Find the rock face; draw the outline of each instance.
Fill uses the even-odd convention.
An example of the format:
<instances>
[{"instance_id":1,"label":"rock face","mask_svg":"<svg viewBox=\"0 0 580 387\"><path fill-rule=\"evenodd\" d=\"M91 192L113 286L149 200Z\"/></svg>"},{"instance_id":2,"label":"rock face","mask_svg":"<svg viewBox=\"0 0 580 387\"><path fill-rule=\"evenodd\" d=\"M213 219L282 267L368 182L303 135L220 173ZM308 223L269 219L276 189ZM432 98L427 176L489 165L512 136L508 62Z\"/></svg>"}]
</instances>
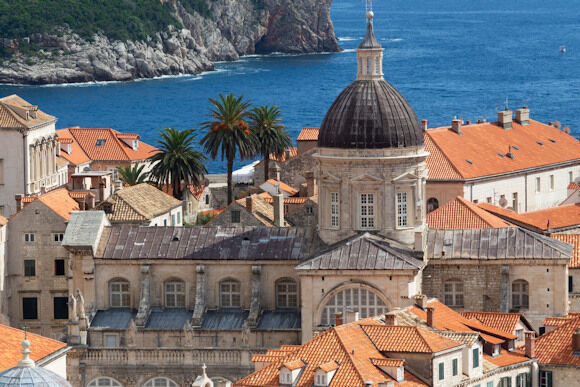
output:
<instances>
[{"instance_id":1,"label":"rock face","mask_svg":"<svg viewBox=\"0 0 580 387\"><path fill-rule=\"evenodd\" d=\"M160 32L146 41L112 41L102 34L96 35L89 41L64 28L54 35L38 34L19 40L0 38L0 46L15 48L22 42L32 42L41 49L33 56L16 55L0 64L0 83L35 84L50 84L101 81L124 81L139 78L150 78L164 75L193 74L213 69L213 61L235 61L242 55L274 52L297 53L332 51L340 51L330 18L331 0L208 0L212 17L205 18L196 13L190 14L178 1L174 0L174 17L185 27L180 30L170 26L166 31Z\"/></svg>"}]
</instances>

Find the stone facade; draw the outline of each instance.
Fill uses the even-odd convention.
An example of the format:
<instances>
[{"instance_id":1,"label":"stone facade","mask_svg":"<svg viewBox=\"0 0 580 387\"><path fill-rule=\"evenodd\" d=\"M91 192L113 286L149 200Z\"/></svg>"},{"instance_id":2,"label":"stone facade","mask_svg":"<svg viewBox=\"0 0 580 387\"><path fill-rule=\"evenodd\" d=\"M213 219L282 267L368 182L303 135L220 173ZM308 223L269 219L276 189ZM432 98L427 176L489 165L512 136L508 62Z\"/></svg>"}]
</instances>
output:
<instances>
[{"instance_id":1,"label":"stone facade","mask_svg":"<svg viewBox=\"0 0 580 387\"><path fill-rule=\"evenodd\" d=\"M570 365L559 365L539 364L540 372L540 377L542 374L542 372L552 372L552 387L568 387L572 386L577 385L580 378L580 369L578 366Z\"/></svg>"},{"instance_id":2,"label":"stone facade","mask_svg":"<svg viewBox=\"0 0 580 387\"><path fill-rule=\"evenodd\" d=\"M9 324L8 311L6 299L6 274L7 262L5 258L6 244L7 227L5 223L7 220L4 218L0 217L0 324Z\"/></svg>"}]
</instances>

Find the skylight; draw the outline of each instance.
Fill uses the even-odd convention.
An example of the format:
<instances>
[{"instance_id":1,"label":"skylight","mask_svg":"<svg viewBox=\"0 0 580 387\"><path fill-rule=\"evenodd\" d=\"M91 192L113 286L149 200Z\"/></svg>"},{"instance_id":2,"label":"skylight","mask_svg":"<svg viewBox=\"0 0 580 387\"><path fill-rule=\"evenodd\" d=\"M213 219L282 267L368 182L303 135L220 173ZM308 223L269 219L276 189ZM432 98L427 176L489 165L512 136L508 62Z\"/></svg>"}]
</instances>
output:
<instances>
[{"instance_id":1,"label":"skylight","mask_svg":"<svg viewBox=\"0 0 580 387\"><path fill-rule=\"evenodd\" d=\"M473 162L471 160L467 159L466 160L469 164L473 164Z\"/></svg>"},{"instance_id":2,"label":"skylight","mask_svg":"<svg viewBox=\"0 0 580 387\"><path fill-rule=\"evenodd\" d=\"M104 146L106 141L106 139L97 139L96 144L96 146Z\"/></svg>"},{"instance_id":3,"label":"skylight","mask_svg":"<svg viewBox=\"0 0 580 387\"><path fill-rule=\"evenodd\" d=\"M503 158L504 156L505 158L505 155L501 153L498 152L498 155Z\"/></svg>"},{"instance_id":4,"label":"skylight","mask_svg":"<svg viewBox=\"0 0 580 387\"><path fill-rule=\"evenodd\" d=\"M520 150L519 147L518 147L514 145L510 146L514 149L519 151Z\"/></svg>"},{"instance_id":5,"label":"skylight","mask_svg":"<svg viewBox=\"0 0 580 387\"><path fill-rule=\"evenodd\" d=\"M544 143L540 141L536 141L538 145L543 146L544 144Z\"/></svg>"},{"instance_id":6,"label":"skylight","mask_svg":"<svg viewBox=\"0 0 580 387\"><path fill-rule=\"evenodd\" d=\"M549 138L549 141L553 142L551 143L556 143L556 140L551 138Z\"/></svg>"}]
</instances>

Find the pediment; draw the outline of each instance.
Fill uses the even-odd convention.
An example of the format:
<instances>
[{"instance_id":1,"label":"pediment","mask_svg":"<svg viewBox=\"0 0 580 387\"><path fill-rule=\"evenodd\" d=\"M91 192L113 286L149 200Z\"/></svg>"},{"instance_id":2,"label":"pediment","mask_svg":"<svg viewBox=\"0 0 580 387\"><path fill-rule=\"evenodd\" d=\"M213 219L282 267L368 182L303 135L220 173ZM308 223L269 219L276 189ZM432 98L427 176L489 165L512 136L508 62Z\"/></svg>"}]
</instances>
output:
<instances>
[{"instance_id":1,"label":"pediment","mask_svg":"<svg viewBox=\"0 0 580 387\"><path fill-rule=\"evenodd\" d=\"M397 182L401 183L406 182L414 182L418 180L419 179L418 176L415 175L411 173L405 173L403 174L398 176L391 180L395 183Z\"/></svg>"},{"instance_id":2,"label":"pediment","mask_svg":"<svg viewBox=\"0 0 580 387\"><path fill-rule=\"evenodd\" d=\"M323 174L320 180L325 182L334 183L339 183L341 182L341 178L333 174L327 172Z\"/></svg>"},{"instance_id":3,"label":"pediment","mask_svg":"<svg viewBox=\"0 0 580 387\"><path fill-rule=\"evenodd\" d=\"M358 176L352 179L351 181L354 182L358 182L362 183L367 182L376 183L383 182L383 179L373 176L369 174L363 174L365 175Z\"/></svg>"}]
</instances>

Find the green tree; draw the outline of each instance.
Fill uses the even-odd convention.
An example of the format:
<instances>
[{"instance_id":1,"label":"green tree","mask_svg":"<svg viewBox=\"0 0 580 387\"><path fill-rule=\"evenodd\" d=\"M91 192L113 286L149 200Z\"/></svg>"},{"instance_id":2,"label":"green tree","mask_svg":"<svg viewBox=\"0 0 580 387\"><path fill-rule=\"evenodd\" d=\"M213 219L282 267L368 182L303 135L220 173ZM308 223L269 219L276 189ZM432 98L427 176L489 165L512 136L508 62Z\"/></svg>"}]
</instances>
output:
<instances>
[{"instance_id":1,"label":"green tree","mask_svg":"<svg viewBox=\"0 0 580 387\"><path fill-rule=\"evenodd\" d=\"M121 167L116 168L120 176L124 183L130 186L136 185L138 184L145 183L147 178L147 173L144 173L143 170L146 165L144 164L139 165L137 164Z\"/></svg>"},{"instance_id":2,"label":"green tree","mask_svg":"<svg viewBox=\"0 0 580 387\"><path fill-rule=\"evenodd\" d=\"M195 148L196 141L195 136L195 131L191 129L180 131L173 128L165 128L160 131L160 138L157 144L158 152L148 158L153 165L150 176L158 185L171 184L174 198L182 199L184 185L187 186L188 184L201 185L204 176L207 172L204 162L207 160L206 156Z\"/></svg>"},{"instance_id":3,"label":"green tree","mask_svg":"<svg viewBox=\"0 0 580 387\"><path fill-rule=\"evenodd\" d=\"M234 161L238 152L242 160L251 158L255 155L256 149L256 141L245 120L248 114L247 110L250 105L250 103L243 100L243 96L236 97L232 94L224 96L219 93L219 99L214 99L210 98L211 105L210 110L212 120L203 122L201 127L207 130L207 132L201 141L205 151L215 160L220 153L221 155L221 160L227 159L227 171L228 205L233 201L233 183L232 178Z\"/></svg>"},{"instance_id":4,"label":"green tree","mask_svg":"<svg viewBox=\"0 0 580 387\"><path fill-rule=\"evenodd\" d=\"M253 108L250 112L249 117L250 127L257 141L257 151L263 157L264 163L264 172L265 180L269 180L269 169L270 153L278 158L283 156L285 149L292 145L290 137L280 119L281 112L278 106L272 106L264 105Z\"/></svg>"}]
</instances>

